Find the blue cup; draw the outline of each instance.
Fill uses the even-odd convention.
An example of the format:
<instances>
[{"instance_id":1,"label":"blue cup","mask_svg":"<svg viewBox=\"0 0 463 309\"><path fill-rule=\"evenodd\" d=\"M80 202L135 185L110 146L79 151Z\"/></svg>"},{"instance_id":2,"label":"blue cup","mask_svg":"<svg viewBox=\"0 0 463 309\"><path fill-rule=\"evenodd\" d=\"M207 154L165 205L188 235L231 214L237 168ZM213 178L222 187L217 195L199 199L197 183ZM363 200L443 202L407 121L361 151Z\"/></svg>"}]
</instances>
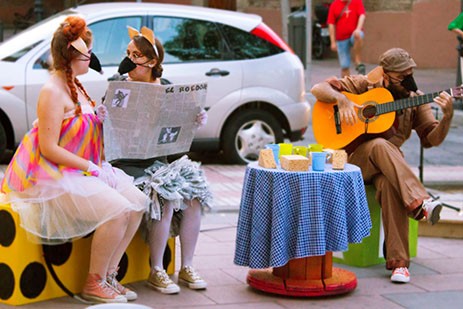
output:
<instances>
[{"instance_id":1,"label":"blue cup","mask_svg":"<svg viewBox=\"0 0 463 309\"><path fill-rule=\"evenodd\" d=\"M325 167L326 158L327 154L326 152L313 152L311 153L312 159L312 170L315 171L324 171Z\"/></svg>"},{"instance_id":2,"label":"blue cup","mask_svg":"<svg viewBox=\"0 0 463 309\"><path fill-rule=\"evenodd\" d=\"M273 152L274 157L276 164L279 164L279 156L280 146L277 144L268 144L265 146L267 149L271 149Z\"/></svg>"}]
</instances>

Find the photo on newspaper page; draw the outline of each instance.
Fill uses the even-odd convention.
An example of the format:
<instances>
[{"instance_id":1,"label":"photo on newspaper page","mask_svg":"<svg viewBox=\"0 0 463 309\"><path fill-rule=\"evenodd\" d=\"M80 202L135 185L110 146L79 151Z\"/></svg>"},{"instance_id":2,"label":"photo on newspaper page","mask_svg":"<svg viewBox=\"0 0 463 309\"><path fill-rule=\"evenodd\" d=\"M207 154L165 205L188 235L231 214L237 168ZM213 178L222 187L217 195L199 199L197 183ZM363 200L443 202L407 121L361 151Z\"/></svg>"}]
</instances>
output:
<instances>
[{"instance_id":1,"label":"photo on newspaper page","mask_svg":"<svg viewBox=\"0 0 463 309\"><path fill-rule=\"evenodd\" d=\"M141 82L113 81L109 83L104 103L108 110L108 115L104 122L104 139L106 160L110 161L118 159L144 159L180 153L189 151L196 129L196 117L205 103L207 90L207 83L159 85Z\"/></svg>"}]
</instances>

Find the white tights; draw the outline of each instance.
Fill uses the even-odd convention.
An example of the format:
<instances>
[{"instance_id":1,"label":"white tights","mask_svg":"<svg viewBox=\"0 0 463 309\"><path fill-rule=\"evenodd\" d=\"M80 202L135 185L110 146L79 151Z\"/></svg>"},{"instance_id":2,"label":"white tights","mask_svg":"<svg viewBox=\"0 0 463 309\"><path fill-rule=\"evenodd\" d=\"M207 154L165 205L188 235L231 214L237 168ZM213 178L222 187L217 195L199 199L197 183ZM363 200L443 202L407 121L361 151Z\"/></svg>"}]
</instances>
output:
<instances>
[{"instance_id":1,"label":"white tights","mask_svg":"<svg viewBox=\"0 0 463 309\"><path fill-rule=\"evenodd\" d=\"M180 225L180 231L179 233L181 249L181 269L185 266L192 266L193 257L200 229L201 217L201 206L197 199L184 202L189 206L183 210L183 216ZM151 260L151 267L154 268L155 266L163 268L163 256L168 239L173 213L173 208L172 203L166 201L163 210L161 221L154 221L151 229L149 233L149 241Z\"/></svg>"}]
</instances>

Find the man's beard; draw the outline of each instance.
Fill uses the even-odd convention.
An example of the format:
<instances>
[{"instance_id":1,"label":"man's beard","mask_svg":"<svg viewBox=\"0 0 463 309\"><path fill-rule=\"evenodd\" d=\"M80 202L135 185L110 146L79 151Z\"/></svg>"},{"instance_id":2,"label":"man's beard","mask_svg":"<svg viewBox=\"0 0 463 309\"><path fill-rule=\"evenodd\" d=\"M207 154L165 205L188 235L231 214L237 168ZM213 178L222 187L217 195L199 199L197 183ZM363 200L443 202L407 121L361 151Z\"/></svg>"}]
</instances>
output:
<instances>
[{"instance_id":1,"label":"man's beard","mask_svg":"<svg viewBox=\"0 0 463 309\"><path fill-rule=\"evenodd\" d=\"M404 98L408 98L410 95L410 91L409 91L404 87L402 85L394 84L391 83L386 89L390 91L395 101L396 100Z\"/></svg>"}]
</instances>

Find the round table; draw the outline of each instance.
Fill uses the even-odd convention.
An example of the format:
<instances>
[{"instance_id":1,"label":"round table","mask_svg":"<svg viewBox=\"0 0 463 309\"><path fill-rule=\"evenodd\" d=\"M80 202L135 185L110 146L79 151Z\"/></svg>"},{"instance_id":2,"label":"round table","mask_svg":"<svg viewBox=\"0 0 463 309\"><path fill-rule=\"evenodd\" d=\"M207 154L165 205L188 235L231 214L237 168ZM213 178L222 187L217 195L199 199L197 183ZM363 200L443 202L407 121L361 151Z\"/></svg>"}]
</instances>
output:
<instances>
[{"instance_id":1,"label":"round table","mask_svg":"<svg viewBox=\"0 0 463 309\"><path fill-rule=\"evenodd\" d=\"M345 293L355 289L357 280L354 273L340 268L332 267L332 251L346 251L349 243L358 243L369 234L371 223L361 171L356 165L346 164L344 170L333 170L330 164L326 165L325 171L294 172L278 169L265 169L254 162L247 165L242 193L238 223L234 264L251 267L247 280L252 287L267 292L295 296L319 296Z\"/></svg>"}]
</instances>

